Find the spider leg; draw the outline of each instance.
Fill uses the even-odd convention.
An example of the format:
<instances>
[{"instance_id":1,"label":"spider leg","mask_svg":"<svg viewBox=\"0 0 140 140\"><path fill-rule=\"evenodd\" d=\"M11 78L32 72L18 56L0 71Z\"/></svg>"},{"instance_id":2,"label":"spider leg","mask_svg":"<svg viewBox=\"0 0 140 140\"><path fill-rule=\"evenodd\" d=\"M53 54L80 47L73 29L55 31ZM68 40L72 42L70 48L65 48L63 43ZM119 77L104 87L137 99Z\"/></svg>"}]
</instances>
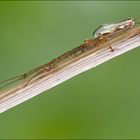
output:
<instances>
[{"instance_id":1,"label":"spider leg","mask_svg":"<svg viewBox=\"0 0 140 140\"><path fill-rule=\"evenodd\" d=\"M107 43L112 52L114 51L114 50L111 45L108 39L105 35L101 35L101 37L100 38L105 40Z\"/></svg>"}]
</instances>

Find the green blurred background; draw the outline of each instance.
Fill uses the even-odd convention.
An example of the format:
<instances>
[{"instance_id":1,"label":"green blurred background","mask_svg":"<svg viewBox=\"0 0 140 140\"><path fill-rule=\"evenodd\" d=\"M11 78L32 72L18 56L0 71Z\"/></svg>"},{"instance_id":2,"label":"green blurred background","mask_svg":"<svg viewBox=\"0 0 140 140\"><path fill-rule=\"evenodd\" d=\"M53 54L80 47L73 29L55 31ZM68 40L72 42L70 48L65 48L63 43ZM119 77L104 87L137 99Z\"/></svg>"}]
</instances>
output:
<instances>
[{"instance_id":1,"label":"green blurred background","mask_svg":"<svg viewBox=\"0 0 140 140\"><path fill-rule=\"evenodd\" d=\"M83 73L25 102L1 114L0 115L0 139L13 138L80 138L140 138L140 80L139 76L140 70L140 47L101 65L96 68ZM23 73L45 63L65 52L81 44L86 39L92 37L92 32L100 25L104 23L108 23L121 20L132 17L136 18L140 18L140 1L87 1L76 1L78 2L71 1L63 2L51 1L9 2L0 2L0 3L0 79L3 80Z\"/></svg>"}]
</instances>

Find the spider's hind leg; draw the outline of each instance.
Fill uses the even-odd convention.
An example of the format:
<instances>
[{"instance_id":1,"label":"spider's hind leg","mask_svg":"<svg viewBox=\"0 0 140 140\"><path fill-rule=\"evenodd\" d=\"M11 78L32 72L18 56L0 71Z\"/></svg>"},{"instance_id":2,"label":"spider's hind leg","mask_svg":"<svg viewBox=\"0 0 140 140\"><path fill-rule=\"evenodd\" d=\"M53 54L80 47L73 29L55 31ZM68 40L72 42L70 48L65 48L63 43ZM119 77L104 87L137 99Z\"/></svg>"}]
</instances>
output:
<instances>
[{"instance_id":1,"label":"spider's hind leg","mask_svg":"<svg viewBox=\"0 0 140 140\"><path fill-rule=\"evenodd\" d=\"M104 39L107 43L107 44L113 53L114 50L111 45L107 37L105 36L107 35L102 35L101 34L100 39Z\"/></svg>"}]
</instances>

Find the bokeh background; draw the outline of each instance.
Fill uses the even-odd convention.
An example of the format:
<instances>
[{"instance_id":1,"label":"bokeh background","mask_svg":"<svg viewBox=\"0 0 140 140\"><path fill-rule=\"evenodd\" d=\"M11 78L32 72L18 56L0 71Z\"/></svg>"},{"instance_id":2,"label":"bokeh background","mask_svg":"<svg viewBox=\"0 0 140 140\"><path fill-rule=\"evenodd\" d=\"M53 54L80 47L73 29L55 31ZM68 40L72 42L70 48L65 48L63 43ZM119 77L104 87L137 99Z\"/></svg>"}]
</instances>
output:
<instances>
[{"instance_id":1,"label":"bokeh background","mask_svg":"<svg viewBox=\"0 0 140 140\"><path fill-rule=\"evenodd\" d=\"M139 76L140 72L140 48L137 48L101 65L96 68L83 73L21 104L1 114L0 115L0 139L13 138L13 139L20 138L60 138L107 138L140 138L140 80ZM92 32L100 25L104 23L116 22L117 21L132 17L139 19L140 17L140 1L65 1L33 1L17 2L12 1L2 2L1 0L0 5L0 81L21 74L47 62L65 52L81 44L86 38L92 38Z\"/></svg>"}]
</instances>

